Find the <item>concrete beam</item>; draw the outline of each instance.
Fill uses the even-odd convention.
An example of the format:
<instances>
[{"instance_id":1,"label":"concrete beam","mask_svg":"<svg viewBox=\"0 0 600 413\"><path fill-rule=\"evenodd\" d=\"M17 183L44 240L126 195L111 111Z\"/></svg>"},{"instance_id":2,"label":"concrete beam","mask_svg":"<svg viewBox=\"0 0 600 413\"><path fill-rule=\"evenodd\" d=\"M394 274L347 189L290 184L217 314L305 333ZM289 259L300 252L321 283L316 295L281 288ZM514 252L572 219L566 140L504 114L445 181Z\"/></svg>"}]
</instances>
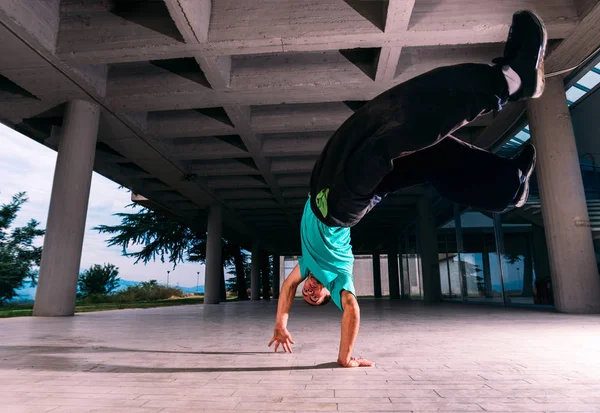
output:
<instances>
[{"instance_id":1,"label":"concrete beam","mask_svg":"<svg viewBox=\"0 0 600 413\"><path fill-rule=\"evenodd\" d=\"M241 189L228 189L216 190L216 194L225 200L236 199L264 199L273 198L273 196L269 189Z\"/></svg>"},{"instance_id":2,"label":"concrete beam","mask_svg":"<svg viewBox=\"0 0 600 413\"><path fill-rule=\"evenodd\" d=\"M595 52L600 44L600 32L597 27L600 27L600 3L590 8L588 13L581 20L575 29L559 44L546 61L546 73L562 70L579 65L586 57Z\"/></svg>"},{"instance_id":3,"label":"concrete beam","mask_svg":"<svg viewBox=\"0 0 600 413\"><path fill-rule=\"evenodd\" d=\"M0 2L0 12L2 13L15 24L21 27L31 35L42 46L49 52L54 53L56 49L56 43L58 34L60 15L60 0L4 0Z\"/></svg>"},{"instance_id":4,"label":"concrete beam","mask_svg":"<svg viewBox=\"0 0 600 413\"><path fill-rule=\"evenodd\" d=\"M544 21L550 33L556 30L562 30L577 23L578 19L577 9L572 1L558 0L530 0L525 4L521 2L517 3L505 2L499 3L492 7L486 2L472 2L466 3L460 0L445 0L442 8L438 1L417 1L413 10L408 29L415 32L428 32L443 29L450 35L455 30L472 30L475 37L484 36L490 31L502 28L507 31L511 21L512 14L521 8L526 8L534 11L539 14Z\"/></svg>"},{"instance_id":5,"label":"concrete beam","mask_svg":"<svg viewBox=\"0 0 600 413\"><path fill-rule=\"evenodd\" d=\"M376 82L385 83L392 81L396 74L400 56L402 49L401 47L394 47L386 46L381 48L378 60L375 80Z\"/></svg>"},{"instance_id":6,"label":"concrete beam","mask_svg":"<svg viewBox=\"0 0 600 413\"><path fill-rule=\"evenodd\" d=\"M172 111L153 112L148 115L147 131L149 135L156 139L168 139L185 137L232 135L236 133L234 126L200 113L200 112L192 110L178 110Z\"/></svg>"},{"instance_id":7,"label":"concrete beam","mask_svg":"<svg viewBox=\"0 0 600 413\"><path fill-rule=\"evenodd\" d=\"M310 35L291 37L280 34L276 36L256 39L246 39L240 34L238 39L222 40L213 39L209 42L194 44L189 44L173 41L166 42L162 39L151 39L145 35L137 45L120 41L99 43L98 38L99 34L92 33L87 38L80 35L83 28L79 28L79 40L76 33L70 33L68 42L59 37L58 54L61 60L70 64L97 64L129 62L143 60L171 59L175 58L201 56L208 57L287 52L326 51L357 48L372 48L385 46L396 47L414 47L444 45L497 43L505 41L510 20L509 15L503 23L487 25L485 21L475 20L478 24L472 27L445 29L443 24L434 29L422 30L410 30L401 34L376 32L357 34L342 34ZM562 39L576 26L577 20L570 15L564 20L549 21L547 28L551 39Z\"/></svg>"},{"instance_id":8,"label":"concrete beam","mask_svg":"<svg viewBox=\"0 0 600 413\"><path fill-rule=\"evenodd\" d=\"M253 167L235 160L200 160L198 161L190 161L186 162L186 168L190 173L195 174L201 177L220 177L246 175L259 174L260 172Z\"/></svg>"},{"instance_id":9,"label":"concrete beam","mask_svg":"<svg viewBox=\"0 0 600 413\"><path fill-rule=\"evenodd\" d=\"M413 11L415 4L415 0L389 0L388 4L385 28L385 32L388 33L404 32L407 30Z\"/></svg>"},{"instance_id":10,"label":"concrete beam","mask_svg":"<svg viewBox=\"0 0 600 413\"><path fill-rule=\"evenodd\" d=\"M128 78L121 81L111 75L109 83L123 86L109 88L109 100L115 107L125 111L136 112L167 110L172 108L189 109L225 106L232 103L253 106L252 123L257 132L269 132L286 131L283 126L277 130L275 120L264 122L272 116L276 119L284 119L281 115L285 113L295 113L296 130L325 130L315 128L315 124L339 124L344 113L353 113L348 107L342 108L339 102L350 100L369 100L388 88L439 66L470 62L489 63L491 59L502 54L503 44L489 45L473 45L458 47L435 47L403 48L399 58L388 55L398 65L395 71L380 72L380 81L374 82L337 52L334 53L345 61L339 64L317 61L310 65L295 64L293 55L289 62L285 54L267 57L247 57L259 61L248 68L248 76L237 84L234 64L231 88L236 92L217 90L212 91L199 85L184 86L180 80L169 77L167 81L158 82L154 71L142 72L133 80L124 68L111 71L115 77L124 76ZM318 110L323 113L314 122L310 117ZM294 105L299 103L314 105L305 107ZM355 78L354 70L360 71L360 76ZM284 103L290 106L275 106ZM257 107L266 105L274 105L261 108ZM261 68L263 64L268 68Z\"/></svg>"},{"instance_id":11,"label":"concrete beam","mask_svg":"<svg viewBox=\"0 0 600 413\"><path fill-rule=\"evenodd\" d=\"M165 3L174 22L186 43L202 43L207 41L208 37L211 9L211 0L165 0Z\"/></svg>"},{"instance_id":12,"label":"concrete beam","mask_svg":"<svg viewBox=\"0 0 600 413\"><path fill-rule=\"evenodd\" d=\"M600 26L600 3L590 8L586 7L589 11L563 41L545 58L545 70L547 74L571 68L579 64L600 46L600 33L596 28ZM518 121L525 113L525 103L518 102L507 106L498 115L496 121L486 128L475 142L476 146L487 148L494 146L501 139L509 133L516 132L515 127L519 125Z\"/></svg>"},{"instance_id":13,"label":"concrete beam","mask_svg":"<svg viewBox=\"0 0 600 413\"><path fill-rule=\"evenodd\" d=\"M166 160L142 138L144 134L136 123L131 121L127 115L115 114L92 85L42 47L31 34L18 25L0 10L0 20L5 27L0 27L0 33L3 39L2 48L7 45L16 50L30 50L34 48L38 53L35 59L29 56L28 64L35 69L20 70L21 74L37 80L32 84L35 96L43 96L47 94L49 102L62 97L66 100L69 95L75 98L80 97L87 99L93 98L106 112L101 118L101 126L104 120L109 119L103 123L111 126L116 133L110 135L113 140L115 136L131 138L127 140L115 140L109 143L115 149L124 156L136 163L142 169L160 177L166 183L200 205L204 204L207 198L216 199L209 189L197 183L182 180L183 172ZM227 223L235 227L243 234L249 234L248 227L230 211L226 211ZM112 177L118 182L124 177L136 175L123 171ZM47 75L43 77L39 77L40 69ZM56 90L51 91L46 88L50 86Z\"/></svg>"},{"instance_id":14,"label":"concrete beam","mask_svg":"<svg viewBox=\"0 0 600 413\"><path fill-rule=\"evenodd\" d=\"M265 156L269 156L273 157L280 156L291 156L289 155L302 156L319 155L332 134L332 132L310 132L306 133L292 133L270 134L261 136L262 146L261 153Z\"/></svg>"},{"instance_id":15,"label":"concrete beam","mask_svg":"<svg viewBox=\"0 0 600 413\"><path fill-rule=\"evenodd\" d=\"M280 187L308 187L310 182L310 173L301 173L299 174L291 174L281 175L277 176L277 181Z\"/></svg>"},{"instance_id":16,"label":"concrete beam","mask_svg":"<svg viewBox=\"0 0 600 413\"><path fill-rule=\"evenodd\" d=\"M219 56L209 57L196 55L195 58L213 89L226 89L230 87L231 75L232 60L231 56Z\"/></svg>"},{"instance_id":17,"label":"concrete beam","mask_svg":"<svg viewBox=\"0 0 600 413\"><path fill-rule=\"evenodd\" d=\"M329 103L298 104L255 106L252 111L252 120L251 122L253 130L258 133L275 133L292 132L315 131L329 131L332 133L349 117L353 114L353 111L344 104L340 102L333 102Z\"/></svg>"},{"instance_id":18,"label":"concrete beam","mask_svg":"<svg viewBox=\"0 0 600 413\"><path fill-rule=\"evenodd\" d=\"M249 107L241 107L242 106L228 106L224 108L236 129L258 169L278 202L283 206L285 203L283 196L266 158L260 152L261 144L258 140L256 135L251 125L251 116ZM297 225L296 220L289 214L290 225L293 227Z\"/></svg>"},{"instance_id":19,"label":"concrete beam","mask_svg":"<svg viewBox=\"0 0 600 413\"><path fill-rule=\"evenodd\" d=\"M281 157L277 158L273 158L271 162L271 169L273 173L311 173L316 161L316 157L289 158L287 157Z\"/></svg>"},{"instance_id":20,"label":"concrete beam","mask_svg":"<svg viewBox=\"0 0 600 413\"><path fill-rule=\"evenodd\" d=\"M207 137L202 137L193 142L182 144L161 144L162 153L170 159L177 160L195 160L214 159L243 158L249 156L248 152L237 147L221 141L215 138Z\"/></svg>"},{"instance_id":21,"label":"concrete beam","mask_svg":"<svg viewBox=\"0 0 600 413\"><path fill-rule=\"evenodd\" d=\"M230 189L249 188L266 188L268 185L260 178L255 178L248 176L231 176L229 177L209 177L206 183L210 188L215 189L232 188Z\"/></svg>"},{"instance_id":22,"label":"concrete beam","mask_svg":"<svg viewBox=\"0 0 600 413\"><path fill-rule=\"evenodd\" d=\"M385 33L406 33L413 10L415 4L415 0L390 0L388 3L385 27ZM385 46L381 48L378 60L375 81L383 83L388 83L395 77L400 55L402 50L402 46Z\"/></svg>"},{"instance_id":23,"label":"concrete beam","mask_svg":"<svg viewBox=\"0 0 600 413\"><path fill-rule=\"evenodd\" d=\"M143 5L139 5L136 10L130 9L125 1L102 9L73 11L66 9L61 10L59 33L56 49L58 54L84 50L94 44L97 52L102 53L113 49L128 50L143 49L149 47L164 47L168 48L185 45L182 37L172 20L163 2L153 1ZM98 64L91 61L84 62L80 64Z\"/></svg>"}]
</instances>

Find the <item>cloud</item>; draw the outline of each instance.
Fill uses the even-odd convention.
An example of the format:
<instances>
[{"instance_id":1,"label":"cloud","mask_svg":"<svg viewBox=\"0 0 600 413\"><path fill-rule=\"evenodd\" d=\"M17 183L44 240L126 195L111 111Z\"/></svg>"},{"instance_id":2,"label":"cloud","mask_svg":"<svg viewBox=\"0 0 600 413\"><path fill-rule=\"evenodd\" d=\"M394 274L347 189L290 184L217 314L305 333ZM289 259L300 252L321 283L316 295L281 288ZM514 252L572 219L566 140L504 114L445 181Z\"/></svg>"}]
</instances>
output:
<instances>
[{"instance_id":1,"label":"cloud","mask_svg":"<svg viewBox=\"0 0 600 413\"><path fill-rule=\"evenodd\" d=\"M112 214L120 212L133 212L131 208L124 207L131 203L130 193L125 189L119 189L119 185L94 172L92 179L81 262L81 269L89 268L92 264L112 263L119 267L121 279L144 281L155 279L162 283L166 282L167 270L171 271L169 278L170 285L195 286L199 275L200 285L204 284L204 265L192 263L179 264L174 271L170 263L152 262L146 265L140 264L134 266L134 260L123 256L120 247L106 247L107 235L98 233L91 228L101 224L114 225L121 221ZM22 208L14 224L23 225L32 218L40 222L43 229L46 224L57 154L52 150L5 126L0 124L0 198L0 205L9 202L15 193L25 191L29 200Z\"/></svg>"}]
</instances>

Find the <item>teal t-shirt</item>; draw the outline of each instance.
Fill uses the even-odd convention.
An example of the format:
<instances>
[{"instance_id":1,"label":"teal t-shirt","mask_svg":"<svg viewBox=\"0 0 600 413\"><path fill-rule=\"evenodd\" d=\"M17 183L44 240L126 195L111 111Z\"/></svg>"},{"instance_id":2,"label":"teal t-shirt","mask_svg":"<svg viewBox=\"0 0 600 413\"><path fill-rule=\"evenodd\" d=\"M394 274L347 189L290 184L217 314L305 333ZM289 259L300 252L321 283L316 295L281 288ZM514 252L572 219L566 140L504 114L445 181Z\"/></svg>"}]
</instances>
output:
<instances>
[{"instance_id":1,"label":"teal t-shirt","mask_svg":"<svg viewBox=\"0 0 600 413\"><path fill-rule=\"evenodd\" d=\"M350 228L336 227L330 227L322 223L314 214L311 208L310 197L305 206L301 224L301 234L302 254L299 263L302 279L306 279L310 273L329 290L333 301L342 311L341 298L341 292L345 290L355 295L353 279L353 268L354 258L350 241Z\"/></svg>"}]
</instances>

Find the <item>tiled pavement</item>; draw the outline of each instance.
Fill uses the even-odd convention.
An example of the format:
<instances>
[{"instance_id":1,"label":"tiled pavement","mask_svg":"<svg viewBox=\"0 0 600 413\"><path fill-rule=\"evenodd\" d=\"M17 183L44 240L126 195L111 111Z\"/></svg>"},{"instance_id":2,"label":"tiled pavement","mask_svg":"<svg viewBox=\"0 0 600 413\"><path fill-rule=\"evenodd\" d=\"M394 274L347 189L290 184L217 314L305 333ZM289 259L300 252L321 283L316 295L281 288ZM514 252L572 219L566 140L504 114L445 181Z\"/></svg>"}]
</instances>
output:
<instances>
[{"instance_id":1,"label":"tiled pavement","mask_svg":"<svg viewBox=\"0 0 600 413\"><path fill-rule=\"evenodd\" d=\"M315 411L394 412L600 412L600 317L567 315L539 311L445 304L428 308L419 303L395 303L385 300L361 300L362 322L355 354L375 360L376 368L344 369L335 367L341 314L335 307L313 308L298 302L293 306L289 328L296 342L293 354L274 354L266 347L272 332L277 302L249 302L91 313L65 318L17 318L0 320L0 413L75 412L137 413L240 412L311 412Z\"/></svg>"}]
</instances>

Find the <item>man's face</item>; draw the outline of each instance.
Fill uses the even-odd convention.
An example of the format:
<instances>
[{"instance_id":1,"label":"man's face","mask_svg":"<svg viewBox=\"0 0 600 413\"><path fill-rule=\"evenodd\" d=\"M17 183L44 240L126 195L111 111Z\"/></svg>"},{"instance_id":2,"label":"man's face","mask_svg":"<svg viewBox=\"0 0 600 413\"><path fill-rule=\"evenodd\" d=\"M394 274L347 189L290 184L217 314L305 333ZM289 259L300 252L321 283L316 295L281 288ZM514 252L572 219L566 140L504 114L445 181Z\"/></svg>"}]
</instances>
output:
<instances>
[{"instance_id":1,"label":"man's face","mask_svg":"<svg viewBox=\"0 0 600 413\"><path fill-rule=\"evenodd\" d=\"M328 297L329 293L327 289L311 274L307 278L304 284L302 292L304 300L309 304L314 306L322 304L324 300Z\"/></svg>"}]
</instances>

